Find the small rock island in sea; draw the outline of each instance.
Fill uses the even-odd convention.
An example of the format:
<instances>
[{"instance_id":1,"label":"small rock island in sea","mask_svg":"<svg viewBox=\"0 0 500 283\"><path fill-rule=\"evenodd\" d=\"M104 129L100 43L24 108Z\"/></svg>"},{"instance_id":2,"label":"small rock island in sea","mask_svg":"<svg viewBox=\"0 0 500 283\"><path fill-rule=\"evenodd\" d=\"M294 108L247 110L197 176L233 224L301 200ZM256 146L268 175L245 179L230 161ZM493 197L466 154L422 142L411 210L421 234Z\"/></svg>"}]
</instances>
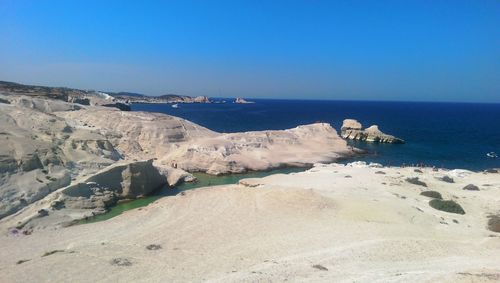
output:
<instances>
[{"instance_id":1,"label":"small rock island in sea","mask_svg":"<svg viewBox=\"0 0 500 283\"><path fill-rule=\"evenodd\" d=\"M247 104L256 103L254 102L245 100L244 98L238 97L238 99L237 97L233 103L242 104Z\"/></svg>"},{"instance_id":2,"label":"small rock island in sea","mask_svg":"<svg viewBox=\"0 0 500 283\"><path fill-rule=\"evenodd\" d=\"M406 142L399 138L386 134L379 130L378 125L373 125L363 130L362 124L356 120L352 119L344 119L341 129L341 134L342 138L347 139L363 141L371 142L388 143L400 144Z\"/></svg>"}]
</instances>

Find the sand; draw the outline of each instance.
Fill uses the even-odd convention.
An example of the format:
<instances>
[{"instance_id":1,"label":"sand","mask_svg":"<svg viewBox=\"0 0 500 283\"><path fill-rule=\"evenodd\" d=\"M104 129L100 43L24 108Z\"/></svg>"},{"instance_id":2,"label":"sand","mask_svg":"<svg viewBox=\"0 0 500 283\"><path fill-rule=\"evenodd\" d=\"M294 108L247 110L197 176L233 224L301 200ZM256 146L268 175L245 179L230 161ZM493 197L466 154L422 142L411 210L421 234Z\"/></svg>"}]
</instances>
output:
<instances>
[{"instance_id":1,"label":"sand","mask_svg":"<svg viewBox=\"0 0 500 283\"><path fill-rule=\"evenodd\" d=\"M349 166L319 164L306 172L274 175L259 179L244 179L237 185L202 188L171 197L165 197L146 207L130 211L104 222L73 226L56 230L45 230L29 235L1 235L0 282L168 282L172 281L257 282L309 281L316 282L494 282L500 281L500 234L487 230L487 216L498 212L500 201L500 173L476 173L464 170L436 171L426 168L420 173L413 168L381 168L355 163ZM429 198L419 194L426 189L440 192L444 199L453 199L467 212L463 215L439 211L429 206ZM427 187L411 184L405 180L417 176ZM469 191L461 189L468 184L476 184L480 191ZM439 179L445 175L454 178L454 184Z\"/></svg>"}]
</instances>

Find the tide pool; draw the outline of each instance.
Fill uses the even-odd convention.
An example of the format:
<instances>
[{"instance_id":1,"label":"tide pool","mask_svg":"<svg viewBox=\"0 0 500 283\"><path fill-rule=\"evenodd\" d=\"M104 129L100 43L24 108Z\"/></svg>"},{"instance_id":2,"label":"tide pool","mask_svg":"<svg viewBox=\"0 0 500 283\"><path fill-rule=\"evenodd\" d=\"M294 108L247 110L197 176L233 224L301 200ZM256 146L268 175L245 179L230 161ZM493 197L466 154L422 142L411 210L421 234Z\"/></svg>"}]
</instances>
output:
<instances>
[{"instance_id":1,"label":"tide pool","mask_svg":"<svg viewBox=\"0 0 500 283\"><path fill-rule=\"evenodd\" d=\"M232 174L219 176L215 176L203 173L194 173L193 175L197 178L197 182L183 183L174 187L165 186L151 195L133 200L121 202L110 208L108 212L79 221L78 224L84 224L108 220L129 210L146 206L161 198L175 195L183 191L204 187L232 184L236 184L239 180L247 178L259 178L274 174L285 174L304 171L309 168L282 168L273 170L256 172L250 172L239 174Z\"/></svg>"}]
</instances>

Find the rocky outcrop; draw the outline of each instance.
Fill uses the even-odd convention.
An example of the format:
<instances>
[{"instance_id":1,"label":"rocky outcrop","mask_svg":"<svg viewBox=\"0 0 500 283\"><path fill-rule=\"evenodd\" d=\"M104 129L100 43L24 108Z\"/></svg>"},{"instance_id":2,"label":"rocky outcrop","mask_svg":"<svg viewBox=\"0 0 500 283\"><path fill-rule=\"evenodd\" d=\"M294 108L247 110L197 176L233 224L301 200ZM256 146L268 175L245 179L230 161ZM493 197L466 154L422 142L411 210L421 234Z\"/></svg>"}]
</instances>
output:
<instances>
[{"instance_id":1,"label":"rocky outcrop","mask_svg":"<svg viewBox=\"0 0 500 283\"><path fill-rule=\"evenodd\" d=\"M352 119L345 119L342 126L341 130L341 134L342 138L347 139L363 141L371 142L388 143L396 143L394 144L404 143L404 140L384 133L380 131L377 125L373 125L365 129L362 128L362 124L356 120Z\"/></svg>"},{"instance_id":2,"label":"rocky outcrop","mask_svg":"<svg viewBox=\"0 0 500 283\"><path fill-rule=\"evenodd\" d=\"M125 158L136 158L140 159L157 158L157 163L191 172L206 172L210 174L239 173L249 170L263 170L288 165L305 165L320 162L328 162L355 154L339 136L335 130L327 123L318 123L281 131L265 131L223 134L214 132L185 120L163 114L156 113L111 111L107 109L97 108L90 108L77 113L71 112L57 113L59 116L76 121L80 124L90 125L104 133Z\"/></svg>"},{"instance_id":3,"label":"rocky outcrop","mask_svg":"<svg viewBox=\"0 0 500 283\"><path fill-rule=\"evenodd\" d=\"M0 98L2 98L9 102L9 104L20 107L24 108L28 108L42 112L47 113L51 113L61 111L70 111L79 110L83 108L81 104L69 103L62 101L53 99L49 99L36 97L23 96L1 95L0 94Z\"/></svg>"},{"instance_id":4,"label":"rocky outcrop","mask_svg":"<svg viewBox=\"0 0 500 283\"><path fill-rule=\"evenodd\" d=\"M113 163L155 159L155 165L162 168L159 174L168 176L165 182L172 184L195 179L189 172L206 172L210 174L240 173L249 170L263 170L285 166L303 166L319 162L329 162L356 154L329 124L317 123L280 131L264 131L224 134L215 132L180 118L158 113L123 111L113 108L94 105L110 100L104 93L89 96L90 106L43 97L34 93L30 96L8 94L4 97L10 104L0 103L0 196L0 218L8 216L40 200L48 201L48 196L66 186L72 186L81 192L96 191L91 197L77 196L71 203L82 201L82 209L92 208L99 202L98 208L115 202L121 198L130 198L150 192L130 185L122 184L118 187L102 186L101 182L88 179L88 183L96 183L100 186L74 184L83 178L90 178L105 169L111 170ZM123 179L137 184L141 178L146 182L152 177L144 173L137 175L133 165L129 165L129 178ZM154 188L152 184L144 183L140 188Z\"/></svg>"},{"instance_id":5,"label":"rocky outcrop","mask_svg":"<svg viewBox=\"0 0 500 283\"><path fill-rule=\"evenodd\" d=\"M89 98L75 97L74 98L70 98L68 102L77 103L77 104L86 105L90 105L90 100Z\"/></svg>"},{"instance_id":6,"label":"rocky outcrop","mask_svg":"<svg viewBox=\"0 0 500 283\"><path fill-rule=\"evenodd\" d=\"M206 96L198 96L196 97L195 97L193 101L196 103L210 103L210 99Z\"/></svg>"},{"instance_id":7,"label":"rocky outcrop","mask_svg":"<svg viewBox=\"0 0 500 283\"><path fill-rule=\"evenodd\" d=\"M178 168L174 168L168 165L166 165L154 163L154 165L158 170L163 175L167 176L167 182L169 186L174 186L179 184L183 182L193 182L197 180L195 176L192 174L183 170Z\"/></svg>"},{"instance_id":8,"label":"rocky outcrop","mask_svg":"<svg viewBox=\"0 0 500 283\"><path fill-rule=\"evenodd\" d=\"M103 213L111 206L124 199L131 199L147 195L167 184L167 177L154 166L152 160L143 161L121 162L108 167L88 177L79 179L72 184L56 191L16 213L1 220L2 225L13 227L27 231L49 227L65 226L75 221L90 216Z\"/></svg>"},{"instance_id":9,"label":"rocky outcrop","mask_svg":"<svg viewBox=\"0 0 500 283\"><path fill-rule=\"evenodd\" d=\"M324 123L317 123L297 127L292 129L277 131L264 131L226 134L221 134L206 138L199 138L188 143L184 143L164 157L166 161L174 163L176 167L192 172L200 171L216 175L230 173L240 173L250 170L263 170L285 166L303 166L321 162L329 162L356 154L347 147L346 142L340 138L330 124Z\"/></svg>"},{"instance_id":10,"label":"rocky outcrop","mask_svg":"<svg viewBox=\"0 0 500 283\"><path fill-rule=\"evenodd\" d=\"M0 218L15 212L23 207L44 197L54 191L69 184L72 178L92 173L112 164L120 159L120 155L104 136L83 127L75 127L62 118L55 116L53 113L59 110L71 110L74 105L56 100L44 100L39 98L13 97L10 104L0 104L0 122L2 126L0 136Z\"/></svg>"},{"instance_id":11,"label":"rocky outcrop","mask_svg":"<svg viewBox=\"0 0 500 283\"><path fill-rule=\"evenodd\" d=\"M199 96L195 97L180 95L171 94L159 96L149 96L141 94L132 93L124 92L119 93L109 93L114 97L116 101L124 103L211 103L209 97L205 96Z\"/></svg>"},{"instance_id":12,"label":"rocky outcrop","mask_svg":"<svg viewBox=\"0 0 500 283\"><path fill-rule=\"evenodd\" d=\"M238 99L237 97L233 103L242 104L246 104L253 103L255 102L248 101L240 97L238 97Z\"/></svg>"},{"instance_id":13,"label":"rocky outcrop","mask_svg":"<svg viewBox=\"0 0 500 283\"><path fill-rule=\"evenodd\" d=\"M0 96L0 103L9 104L10 104L10 101L8 99L2 98Z\"/></svg>"},{"instance_id":14,"label":"rocky outcrop","mask_svg":"<svg viewBox=\"0 0 500 283\"><path fill-rule=\"evenodd\" d=\"M107 207L120 199L131 199L147 195L167 184L167 177L163 174L154 166L152 160L144 161L129 162L110 166L95 174L79 182L61 190L59 196L58 201L62 201L66 207L77 208L103 208Z\"/></svg>"},{"instance_id":15,"label":"rocky outcrop","mask_svg":"<svg viewBox=\"0 0 500 283\"><path fill-rule=\"evenodd\" d=\"M181 143L189 142L195 139L213 137L218 135L217 133L183 119L159 113L139 112L132 111L128 112L118 111L112 108L93 107L78 112L78 113L72 111L56 113L60 117L72 121L75 125L89 127L103 134L124 157L126 159L148 159L155 158L162 159L165 155L179 147Z\"/></svg>"},{"instance_id":16,"label":"rocky outcrop","mask_svg":"<svg viewBox=\"0 0 500 283\"><path fill-rule=\"evenodd\" d=\"M31 98L37 98L47 100L55 100L83 105L99 105L113 101L112 97L105 93L92 90L84 90L62 87L51 87L30 85L26 85L10 82L0 81L0 94L14 97L25 96Z\"/></svg>"},{"instance_id":17,"label":"rocky outcrop","mask_svg":"<svg viewBox=\"0 0 500 283\"><path fill-rule=\"evenodd\" d=\"M131 107L127 104L118 102L116 103L110 103L104 104L101 106L108 107L113 107L118 109L122 111L131 111Z\"/></svg>"}]
</instances>

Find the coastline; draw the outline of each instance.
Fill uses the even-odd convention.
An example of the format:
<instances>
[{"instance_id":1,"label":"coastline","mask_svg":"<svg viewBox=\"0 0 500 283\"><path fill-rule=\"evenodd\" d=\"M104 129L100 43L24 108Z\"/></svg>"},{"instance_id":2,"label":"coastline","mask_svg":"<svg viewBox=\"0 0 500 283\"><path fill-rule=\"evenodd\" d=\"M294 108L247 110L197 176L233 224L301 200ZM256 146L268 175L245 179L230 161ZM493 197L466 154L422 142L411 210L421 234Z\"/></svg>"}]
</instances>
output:
<instances>
[{"instance_id":1,"label":"coastline","mask_svg":"<svg viewBox=\"0 0 500 283\"><path fill-rule=\"evenodd\" d=\"M193 174L197 181L189 182L184 182L172 187L163 187L149 195L142 198L132 199L108 208L108 210L102 214L95 215L86 219L77 220L76 225L105 221L117 216L130 210L146 206L162 198L176 195L188 190L194 190L199 188L215 186L237 184L242 179L248 178L263 177L275 174L287 174L293 172L300 172L310 169L313 165L305 167L286 167L270 169L262 171L256 171L241 173L237 173L215 176L204 173L193 173Z\"/></svg>"},{"instance_id":2,"label":"coastline","mask_svg":"<svg viewBox=\"0 0 500 283\"><path fill-rule=\"evenodd\" d=\"M391 102L349 101L264 100L252 105L242 106L231 104L189 105L178 111L167 106L157 105L133 105L131 110L158 112L178 116L219 132L235 132L271 129L283 129L292 128L302 123L327 122L340 132L343 119L355 118L364 125L380 124L380 130L407 140L405 144L401 145L348 141L351 145L378 154L362 158L368 162L377 162L385 165L398 166L404 164L418 164L423 163L440 168L478 170L500 167L500 159L487 158L486 152L498 152L498 134L491 130L486 121L494 123L500 122L500 108L496 105L443 103ZM427 113L426 118L422 117L421 113ZM463 120L464 115L469 119Z\"/></svg>"},{"instance_id":3,"label":"coastline","mask_svg":"<svg viewBox=\"0 0 500 283\"><path fill-rule=\"evenodd\" d=\"M213 175L259 171L288 167L306 167L317 162L329 162L356 155L337 134L336 130L325 122L299 126L288 130L256 131L224 134L215 132L181 118L157 113L126 111L108 107L84 105L41 96L31 97L15 94L2 95L6 102L0 103L0 115L6 127L2 143L6 144L1 153L5 157L0 206L0 226L17 229L23 233L30 234L40 229L61 228L81 219L104 213L111 207L120 202L149 195L164 185L170 186L195 179L190 172L204 172ZM79 101L87 100L83 97L78 97ZM67 98L72 101L76 98Z\"/></svg>"},{"instance_id":4,"label":"coastline","mask_svg":"<svg viewBox=\"0 0 500 283\"><path fill-rule=\"evenodd\" d=\"M458 282L473 280L492 282L500 278L500 270L496 264L500 247L499 234L488 229L488 215L496 213L500 186L500 173L475 173L465 170L434 170L415 168L388 168L356 162L349 165L331 164L317 164L306 172L271 175L264 178L242 179L239 184L200 188L160 199L145 207L129 211L107 221L68 227L61 230L43 230L28 236L1 235L0 242L10 257L0 259L3 278L9 282L22 282L27 275L38 280L70 278L75 282L102 280L113 281L132 280L137 282L170 280L193 281L205 280L230 282L267 280L280 281L293 279L320 282L344 280L392 280L398 282L420 282L425 281ZM430 198L419 194L428 190L440 191L444 199L453 199L465 209L464 215L440 211L429 206ZM50 265L63 267L64 272L57 275L42 272ZM427 187L410 183L405 178L418 177ZM468 191L461 188L470 183L477 185L480 191ZM445 175L453 178L454 183L443 182L440 178ZM20 264L15 264L20 260L29 260ZM56 233L58 241L52 240ZM154 245L154 251L147 248Z\"/></svg>"},{"instance_id":5,"label":"coastline","mask_svg":"<svg viewBox=\"0 0 500 283\"><path fill-rule=\"evenodd\" d=\"M351 280L363 281L372 280L404 282L441 281L500 280L500 271L494 263L500 251L500 215L499 208L500 174L497 169L479 172L422 167L385 167L378 163L348 162L362 157L362 151L352 147L330 123L319 122L280 130L246 131L234 133L221 133L181 118L159 113L129 111L46 98L14 95L0 95L0 118L5 127L0 137L2 141L2 208L5 215L0 221L0 242L9 256L0 257L0 282L46 281L213 281L229 282L252 281L285 281L290 280L324 282ZM364 129L355 125L353 137L375 141L378 135L385 140L396 139L379 131L377 126ZM117 215L105 215L106 210L131 199L131 209ZM70 225L98 214L107 221ZM195 172L205 172L207 180L200 178L200 183L184 183L196 180ZM56 274L44 272L55 266L62 272ZM292 170L275 168L304 167L311 164L311 168ZM187 188L177 191L167 189L175 186Z\"/></svg>"}]
</instances>

